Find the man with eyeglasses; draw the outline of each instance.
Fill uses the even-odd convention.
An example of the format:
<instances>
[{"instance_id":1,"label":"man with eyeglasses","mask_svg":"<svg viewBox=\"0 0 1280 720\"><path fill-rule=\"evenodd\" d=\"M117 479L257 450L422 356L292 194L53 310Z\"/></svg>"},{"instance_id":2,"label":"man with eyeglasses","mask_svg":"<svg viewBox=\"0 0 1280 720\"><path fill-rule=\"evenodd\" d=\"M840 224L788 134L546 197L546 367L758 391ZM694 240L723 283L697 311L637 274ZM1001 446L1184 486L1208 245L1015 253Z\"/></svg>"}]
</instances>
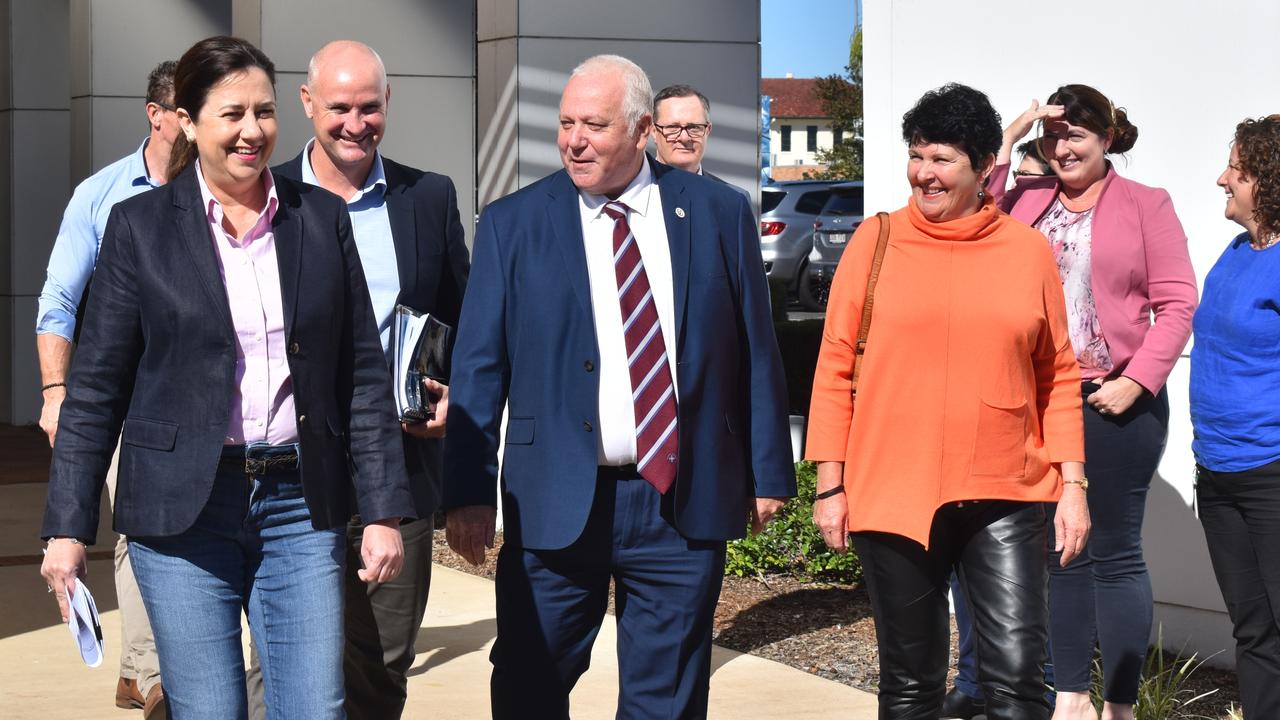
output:
<instances>
[{"instance_id":1,"label":"man with eyeglasses","mask_svg":"<svg viewBox=\"0 0 1280 720\"><path fill-rule=\"evenodd\" d=\"M658 159L662 163L727 184L724 180L704 170L702 163L707 141L711 134L710 103L706 96L689 85L677 84L665 87L655 95L654 104L655 139ZM730 184L735 189L751 200L751 196L746 190Z\"/></svg>"},{"instance_id":2,"label":"man with eyeglasses","mask_svg":"<svg viewBox=\"0 0 1280 720\"><path fill-rule=\"evenodd\" d=\"M83 305L111 210L116 203L166 183L170 153L179 129L173 101L175 61L164 61L149 73L145 109L150 133L135 152L107 166L79 184L68 203L49 260L46 279L37 304L36 341L41 377L43 404L39 425L54 446L76 332L79 310ZM126 537L120 536L115 547L114 576L122 627L122 653L115 701L118 708L142 708L147 720L167 717L154 636L130 566ZM117 460L113 459L105 482L114 503Z\"/></svg>"}]
</instances>

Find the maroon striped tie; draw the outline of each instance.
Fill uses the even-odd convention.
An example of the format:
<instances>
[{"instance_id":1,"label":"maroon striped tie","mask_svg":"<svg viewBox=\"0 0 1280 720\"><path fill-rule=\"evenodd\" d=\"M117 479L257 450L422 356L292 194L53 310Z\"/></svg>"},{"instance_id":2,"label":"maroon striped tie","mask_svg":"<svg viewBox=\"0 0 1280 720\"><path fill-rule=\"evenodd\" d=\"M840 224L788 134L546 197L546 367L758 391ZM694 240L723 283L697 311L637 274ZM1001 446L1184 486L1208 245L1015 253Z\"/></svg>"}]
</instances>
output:
<instances>
[{"instance_id":1,"label":"maroon striped tie","mask_svg":"<svg viewBox=\"0 0 1280 720\"><path fill-rule=\"evenodd\" d=\"M652 292L637 243L627 221L628 207L619 201L605 204L604 212L615 221L613 240L615 272L633 395L633 406L636 429L637 465L640 475L661 493L665 493L675 481L678 463L677 406L666 348Z\"/></svg>"}]
</instances>

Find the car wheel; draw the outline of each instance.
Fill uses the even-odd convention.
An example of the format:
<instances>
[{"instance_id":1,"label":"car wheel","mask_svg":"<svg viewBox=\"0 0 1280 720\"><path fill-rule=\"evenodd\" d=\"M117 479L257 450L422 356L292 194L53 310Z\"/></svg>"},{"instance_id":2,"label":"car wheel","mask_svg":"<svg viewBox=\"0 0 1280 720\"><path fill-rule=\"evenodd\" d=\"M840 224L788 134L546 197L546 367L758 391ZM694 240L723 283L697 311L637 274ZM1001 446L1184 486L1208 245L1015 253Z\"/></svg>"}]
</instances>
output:
<instances>
[{"instance_id":1,"label":"car wheel","mask_svg":"<svg viewBox=\"0 0 1280 720\"><path fill-rule=\"evenodd\" d=\"M820 312L825 310L828 292L828 288L810 271L809 263L805 263L799 273L797 291L798 299L802 307L809 311Z\"/></svg>"}]
</instances>

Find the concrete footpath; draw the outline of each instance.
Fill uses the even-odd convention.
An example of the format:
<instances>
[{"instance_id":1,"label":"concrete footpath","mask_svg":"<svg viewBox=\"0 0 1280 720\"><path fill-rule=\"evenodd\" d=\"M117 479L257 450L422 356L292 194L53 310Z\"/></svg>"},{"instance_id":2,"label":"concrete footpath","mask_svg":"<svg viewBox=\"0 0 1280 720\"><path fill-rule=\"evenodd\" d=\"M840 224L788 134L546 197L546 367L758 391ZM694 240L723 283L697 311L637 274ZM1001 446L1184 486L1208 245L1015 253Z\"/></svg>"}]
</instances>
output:
<instances>
[{"instance_id":1,"label":"concrete footpath","mask_svg":"<svg viewBox=\"0 0 1280 720\"><path fill-rule=\"evenodd\" d=\"M28 472L28 467L0 461L0 527L0 717L11 719L124 720L141 717L141 712L116 709L113 700L118 673L120 622L114 596L110 555L114 543L105 506L99 542L92 549L87 581L99 604L107 656L100 668L85 668L38 572L40 548L37 536L46 487L39 477L14 476ZM411 671L406 719L477 720L489 717L488 654L495 635L493 582L436 565L427 615L417 642L418 657ZM710 717L724 720L748 718L791 719L870 719L876 716L875 696L780 664L718 647L714 650ZM616 707L616 632L612 617L608 617L596 644L591 667L572 694L572 717L589 720L613 718ZM0 431L0 457L13 457L13 433Z\"/></svg>"}]
</instances>

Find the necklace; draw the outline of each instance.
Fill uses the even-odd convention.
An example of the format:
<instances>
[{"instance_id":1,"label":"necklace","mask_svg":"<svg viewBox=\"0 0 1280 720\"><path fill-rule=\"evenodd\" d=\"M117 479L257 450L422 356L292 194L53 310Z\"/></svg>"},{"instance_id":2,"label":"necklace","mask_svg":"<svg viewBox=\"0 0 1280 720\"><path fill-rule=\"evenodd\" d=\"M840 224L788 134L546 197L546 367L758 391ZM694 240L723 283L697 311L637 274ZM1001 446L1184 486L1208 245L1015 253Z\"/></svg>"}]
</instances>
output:
<instances>
[{"instance_id":1,"label":"necklace","mask_svg":"<svg viewBox=\"0 0 1280 720\"><path fill-rule=\"evenodd\" d=\"M1252 248L1257 251L1264 250L1273 246L1280 242L1280 233L1271 233L1258 240L1251 239L1250 243Z\"/></svg>"}]
</instances>

